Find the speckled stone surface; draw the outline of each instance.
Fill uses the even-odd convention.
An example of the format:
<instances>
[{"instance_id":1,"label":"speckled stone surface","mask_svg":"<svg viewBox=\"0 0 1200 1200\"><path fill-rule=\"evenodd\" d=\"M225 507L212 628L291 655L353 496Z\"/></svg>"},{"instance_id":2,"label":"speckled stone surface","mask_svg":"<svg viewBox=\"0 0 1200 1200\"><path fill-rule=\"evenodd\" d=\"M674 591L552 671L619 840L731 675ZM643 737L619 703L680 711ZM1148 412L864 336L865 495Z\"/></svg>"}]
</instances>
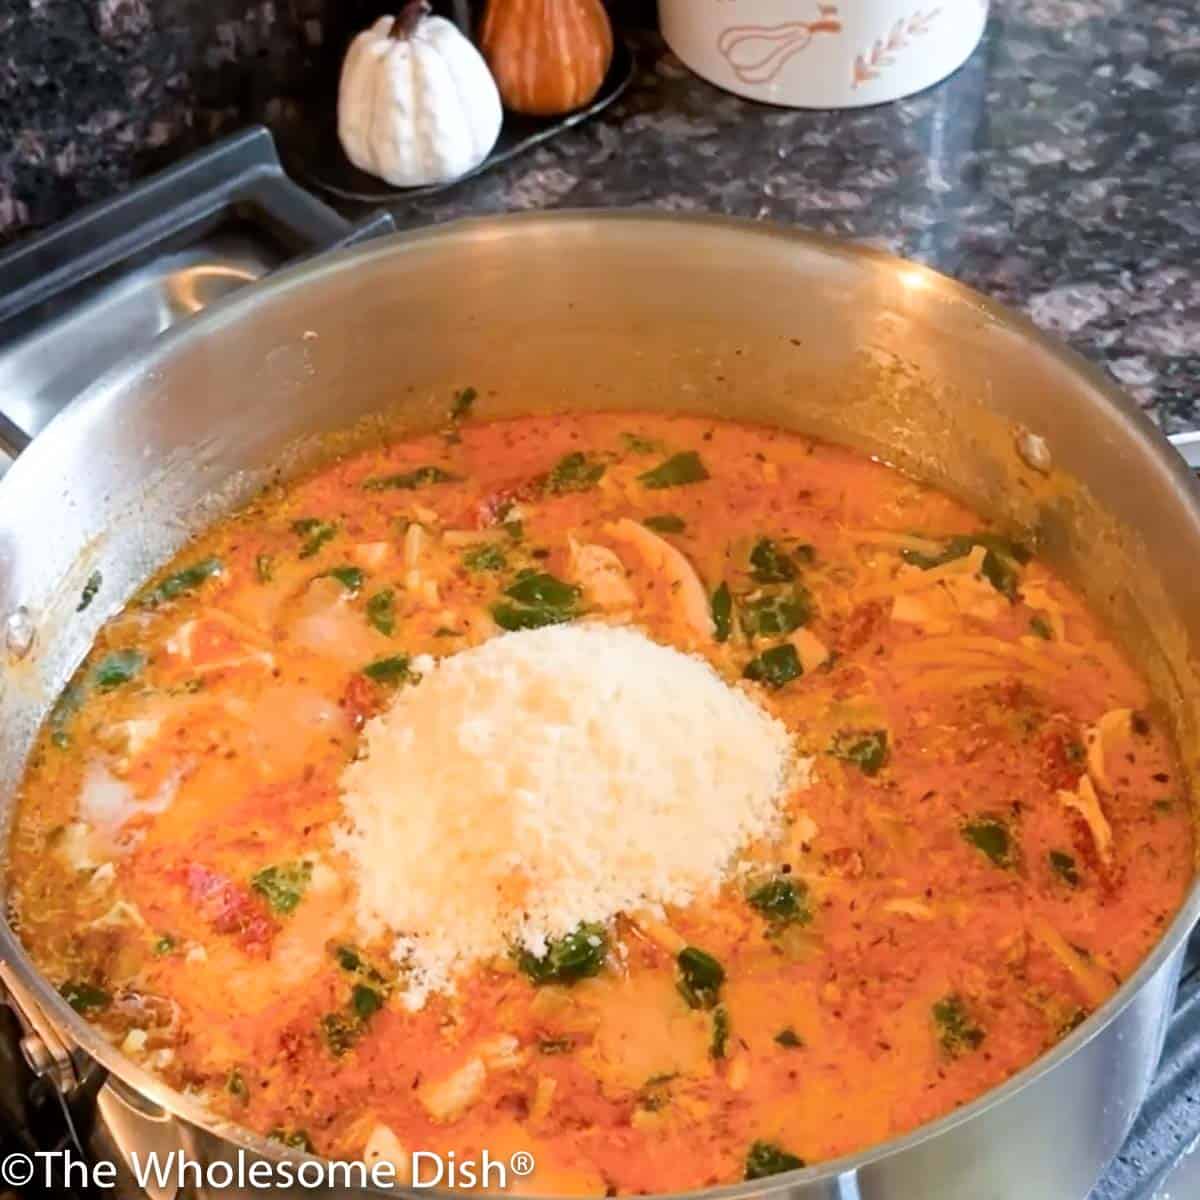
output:
<instances>
[{"instance_id":1,"label":"speckled stone surface","mask_svg":"<svg viewBox=\"0 0 1200 1200\"><path fill-rule=\"evenodd\" d=\"M474 213L579 205L645 205L677 211L713 211L792 223L874 243L923 261L1024 310L1106 368L1171 431L1200 425L1200 14L1191 0L998 0L985 42L964 68L938 88L900 103L846 114L779 111L728 96L688 74L652 33L634 33L640 59L639 77L625 98L599 120L441 197L396 205L396 218L405 227ZM283 120L314 95L345 38L348 6L303 0L0 0L0 238L60 217L80 203L107 195L156 165L249 119Z\"/></svg>"}]
</instances>

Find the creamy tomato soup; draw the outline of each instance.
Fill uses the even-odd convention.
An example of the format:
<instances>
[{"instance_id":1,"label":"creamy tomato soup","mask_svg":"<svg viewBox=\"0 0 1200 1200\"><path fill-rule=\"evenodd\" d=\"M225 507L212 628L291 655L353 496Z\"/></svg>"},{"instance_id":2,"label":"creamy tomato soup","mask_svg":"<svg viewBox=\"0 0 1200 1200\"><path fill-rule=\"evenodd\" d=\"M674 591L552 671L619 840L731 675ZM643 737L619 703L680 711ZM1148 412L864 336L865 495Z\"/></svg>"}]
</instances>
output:
<instances>
[{"instance_id":1,"label":"creamy tomato soup","mask_svg":"<svg viewBox=\"0 0 1200 1200\"><path fill-rule=\"evenodd\" d=\"M466 394L443 432L389 442L265 494L197 539L108 624L43 729L24 781L11 849L11 911L20 938L62 995L131 1057L240 1125L331 1157L404 1159L415 1150L535 1154L534 1190L588 1194L674 1191L759 1177L867 1147L951 1111L1019 1071L1075 1028L1134 970L1183 899L1193 872L1192 827L1172 746L1141 678L1070 588L1025 547L948 497L860 455L789 433L697 418L600 414L480 421ZM518 824L546 853L499 856Z\"/></svg>"}]
</instances>

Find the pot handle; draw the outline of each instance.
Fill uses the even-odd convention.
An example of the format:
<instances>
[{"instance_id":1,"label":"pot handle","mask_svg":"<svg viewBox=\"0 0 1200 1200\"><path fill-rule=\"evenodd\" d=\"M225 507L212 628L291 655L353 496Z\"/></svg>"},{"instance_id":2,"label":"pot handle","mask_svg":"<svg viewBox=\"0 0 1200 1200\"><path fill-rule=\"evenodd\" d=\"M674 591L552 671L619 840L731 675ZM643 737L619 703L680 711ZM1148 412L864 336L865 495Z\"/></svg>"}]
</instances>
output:
<instances>
[{"instance_id":1,"label":"pot handle","mask_svg":"<svg viewBox=\"0 0 1200 1200\"><path fill-rule=\"evenodd\" d=\"M1168 440L1182 455L1187 465L1200 474L1200 430L1186 433L1171 435Z\"/></svg>"},{"instance_id":2,"label":"pot handle","mask_svg":"<svg viewBox=\"0 0 1200 1200\"><path fill-rule=\"evenodd\" d=\"M227 225L255 227L285 262L363 240L394 229L390 213L377 212L354 224L291 180L284 171L268 128L255 125L194 154L114 198L92 206L43 233L26 239L0 257L0 447L14 457L83 386L107 367L145 347L166 326L191 314L158 312L138 327L110 301L107 315L97 290L133 273L159 254L172 252ZM75 369L50 380L35 379L37 362L54 353L31 340L51 322L63 322L65 339L80 336L64 323L92 302L89 327L96 342L90 361L75 360ZM21 351L31 366L22 367Z\"/></svg>"}]
</instances>

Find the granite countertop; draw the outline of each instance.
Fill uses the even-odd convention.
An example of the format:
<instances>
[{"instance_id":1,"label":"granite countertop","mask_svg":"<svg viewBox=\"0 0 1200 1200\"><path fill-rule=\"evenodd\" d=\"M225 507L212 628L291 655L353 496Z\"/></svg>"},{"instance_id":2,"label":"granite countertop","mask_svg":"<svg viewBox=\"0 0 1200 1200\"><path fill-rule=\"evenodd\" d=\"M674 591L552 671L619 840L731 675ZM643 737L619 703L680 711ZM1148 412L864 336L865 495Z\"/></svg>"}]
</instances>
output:
<instances>
[{"instance_id":1,"label":"granite countertop","mask_svg":"<svg viewBox=\"0 0 1200 1200\"><path fill-rule=\"evenodd\" d=\"M993 0L993 17L983 45L954 77L914 99L857 112L815 113L770 109L726 94L690 75L650 31L632 33L640 65L630 92L602 116L511 163L436 197L397 205L395 216L403 228L483 212L570 206L649 206L666 210L723 212L833 232L914 257L1032 315L1035 321L1103 364L1170 432L1200 426L1200 16L1191 0ZM0 161L0 229L66 215L40 191L29 195L20 139L57 173L59 191L83 200L110 194L155 163L130 149L146 139L170 151L175 130L187 129L201 141L250 118L284 119L291 101L274 93L270 70L243 104L183 98L187 74L177 65L164 93L145 50L133 50L132 82L106 75L103 119L42 133L18 129ZM258 39L284 44L274 56L300 58L327 39L317 0L299 4L308 14L291 42L263 34L264 12L279 20L277 8L257 3L240 24L229 0L222 0L221 64ZM122 12L148 38L151 18L142 0L99 0L122 43ZM21 25L12 26L7 46L9 82L23 45ZM36 0L35 11L62 0Z\"/></svg>"}]
</instances>

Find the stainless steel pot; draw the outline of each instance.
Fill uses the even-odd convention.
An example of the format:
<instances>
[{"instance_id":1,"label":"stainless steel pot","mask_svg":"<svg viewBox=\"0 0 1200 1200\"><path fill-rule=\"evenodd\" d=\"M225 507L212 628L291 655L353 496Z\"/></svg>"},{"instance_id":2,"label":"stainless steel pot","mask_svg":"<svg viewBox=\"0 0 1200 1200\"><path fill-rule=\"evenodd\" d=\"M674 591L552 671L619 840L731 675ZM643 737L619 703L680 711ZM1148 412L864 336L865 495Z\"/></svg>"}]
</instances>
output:
<instances>
[{"instance_id":1,"label":"stainless steel pot","mask_svg":"<svg viewBox=\"0 0 1200 1200\"><path fill-rule=\"evenodd\" d=\"M0 807L5 828L34 730L106 616L194 530L240 502L274 472L297 470L331 448L371 437L381 419L419 430L441 419L452 387L478 386L481 416L576 408L687 410L766 422L825 435L876 453L1037 534L1045 553L1080 586L1141 662L1179 739L1187 775L1195 779L1200 741L1200 497L1182 462L1130 403L1081 360L987 300L917 265L811 236L734 221L625 214L560 214L477 221L395 237L301 265L230 299L95 384L58 417L0 483L0 616L7 616L7 657L0 686ZM1200 910L1196 889L1154 951L1114 999L1054 1051L984 1098L912 1134L846 1159L712 1195L783 1193L812 1200L1079 1200L1126 1135L1158 1059L1186 938ZM86 1061L110 1071L100 1103L125 1147L180 1147L202 1163L247 1152L272 1159L289 1152L212 1117L128 1061L66 1006L3 926L0 943L5 975L44 1027L28 1046L68 1088ZM100 602L81 615L73 612L82 584L97 564L105 571Z\"/></svg>"}]
</instances>

